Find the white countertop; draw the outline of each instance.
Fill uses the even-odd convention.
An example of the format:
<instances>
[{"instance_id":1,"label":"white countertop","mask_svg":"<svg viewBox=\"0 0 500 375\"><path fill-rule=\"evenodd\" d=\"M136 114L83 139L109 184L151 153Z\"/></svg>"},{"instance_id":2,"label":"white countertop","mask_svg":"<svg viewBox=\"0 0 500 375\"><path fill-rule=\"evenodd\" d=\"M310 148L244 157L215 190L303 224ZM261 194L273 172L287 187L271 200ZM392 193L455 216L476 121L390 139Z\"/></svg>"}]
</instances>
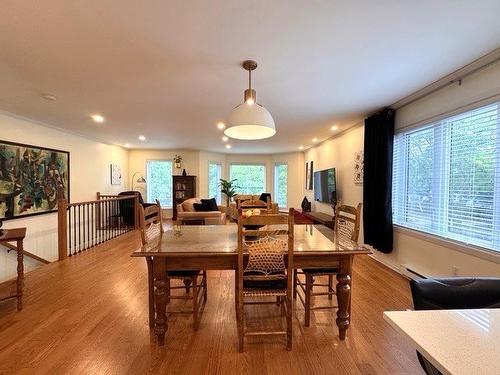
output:
<instances>
[{"instance_id":1,"label":"white countertop","mask_svg":"<svg viewBox=\"0 0 500 375\"><path fill-rule=\"evenodd\" d=\"M409 311L394 311L384 312L384 318L389 324L413 343L418 351L438 369L444 374L462 375L500 375L500 309L472 309L468 310L431 310Z\"/></svg>"}]
</instances>

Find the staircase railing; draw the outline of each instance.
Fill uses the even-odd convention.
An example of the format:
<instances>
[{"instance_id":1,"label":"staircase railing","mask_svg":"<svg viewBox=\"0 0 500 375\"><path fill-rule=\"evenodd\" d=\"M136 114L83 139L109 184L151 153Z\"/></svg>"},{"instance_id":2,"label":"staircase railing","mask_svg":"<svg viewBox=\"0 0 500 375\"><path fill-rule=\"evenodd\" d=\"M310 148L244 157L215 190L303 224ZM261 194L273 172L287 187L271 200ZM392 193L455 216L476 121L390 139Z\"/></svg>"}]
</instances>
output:
<instances>
[{"instance_id":1,"label":"staircase railing","mask_svg":"<svg viewBox=\"0 0 500 375\"><path fill-rule=\"evenodd\" d=\"M104 195L98 195L98 199L93 201L69 203L65 200L58 201L58 248L59 260L72 256L138 228L139 226L139 200L137 195L122 196Z\"/></svg>"}]
</instances>

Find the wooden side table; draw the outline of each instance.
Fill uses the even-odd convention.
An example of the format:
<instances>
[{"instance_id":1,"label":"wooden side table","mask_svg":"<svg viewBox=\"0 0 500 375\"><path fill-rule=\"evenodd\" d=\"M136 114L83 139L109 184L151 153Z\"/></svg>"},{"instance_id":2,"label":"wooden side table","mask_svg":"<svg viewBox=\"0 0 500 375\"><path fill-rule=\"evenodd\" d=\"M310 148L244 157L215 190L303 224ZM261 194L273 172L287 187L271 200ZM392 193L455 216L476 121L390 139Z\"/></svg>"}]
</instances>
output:
<instances>
[{"instance_id":1,"label":"wooden side table","mask_svg":"<svg viewBox=\"0 0 500 375\"><path fill-rule=\"evenodd\" d=\"M17 300L17 309L18 311L22 310L23 306L24 273L23 252L23 241L25 237L26 233L26 228L16 228L14 229L6 229L2 230L0 237L0 244L8 245L6 246L12 250L16 250L17 254L17 273L16 294L5 297L0 297L0 301L16 298ZM9 244L14 241L16 245Z\"/></svg>"}]
</instances>

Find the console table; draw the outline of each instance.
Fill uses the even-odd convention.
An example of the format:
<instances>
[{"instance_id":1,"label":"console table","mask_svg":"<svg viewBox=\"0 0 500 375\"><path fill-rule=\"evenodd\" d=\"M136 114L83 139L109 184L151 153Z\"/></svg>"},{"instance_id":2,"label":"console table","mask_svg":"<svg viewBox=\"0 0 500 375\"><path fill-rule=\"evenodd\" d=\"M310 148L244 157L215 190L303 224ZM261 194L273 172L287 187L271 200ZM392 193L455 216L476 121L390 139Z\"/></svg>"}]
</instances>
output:
<instances>
[{"instance_id":1,"label":"console table","mask_svg":"<svg viewBox=\"0 0 500 375\"><path fill-rule=\"evenodd\" d=\"M1 231L0 238L0 244L7 246L11 250L16 250L17 254L17 272L16 293L5 297L0 297L0 301L16 298L17 300L17 309L18 311L22 310L23 306L22 297L23 299L24 277L23 250L23 243L26 233L26 228L16 228L14 229L5 229ZM15 246L9 243L14 241L16 244Z\"/></svg>"},{"instance_id":2,"label":"console table","mask_svg":"<svg viewBox=\"0 0 500 375\"><path fill-rule=\"evenodd\" d=\"M294 210L294 215L298 216L306 220L310 220L313 224L322 224L332 229L334 228L334 216L330 215L320 212L305 212L297 210ZM299 222L303 220L295 220Z\"/></svg>"}]
</instances>

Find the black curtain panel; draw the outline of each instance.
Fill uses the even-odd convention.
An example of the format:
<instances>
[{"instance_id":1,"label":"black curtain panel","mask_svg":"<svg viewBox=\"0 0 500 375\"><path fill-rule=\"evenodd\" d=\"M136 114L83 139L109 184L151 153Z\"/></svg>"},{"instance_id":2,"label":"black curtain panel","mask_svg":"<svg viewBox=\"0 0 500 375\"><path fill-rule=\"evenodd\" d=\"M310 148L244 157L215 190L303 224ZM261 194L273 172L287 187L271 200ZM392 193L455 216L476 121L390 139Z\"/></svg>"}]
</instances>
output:
<instances>
[{"instance_id":1,"label":"black curtain panel","mask_svg":"<svg viewBox=\"0 0 500 375\"><path fill-rule=\"evenodd\" d=\"M384 253L390 253L393 249L392 201L392 176L393 154L394 123L395 111L388 108L364 120L365 121L364 142L364 175L363 198L364 242Z\"/></svg>"}]
</instances>

